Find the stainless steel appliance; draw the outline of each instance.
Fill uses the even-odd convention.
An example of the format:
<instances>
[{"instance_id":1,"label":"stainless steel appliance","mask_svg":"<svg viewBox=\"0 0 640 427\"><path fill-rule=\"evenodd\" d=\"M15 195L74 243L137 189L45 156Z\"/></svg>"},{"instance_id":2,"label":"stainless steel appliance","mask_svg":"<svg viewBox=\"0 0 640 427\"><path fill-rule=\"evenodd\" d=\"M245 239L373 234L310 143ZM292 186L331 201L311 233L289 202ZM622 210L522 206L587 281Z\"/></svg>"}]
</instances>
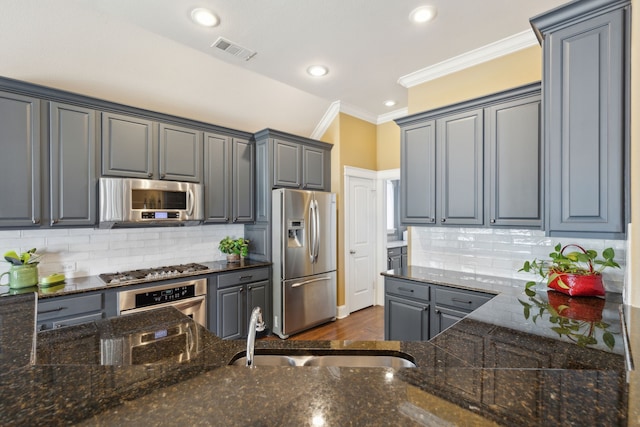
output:
<instances>
[{"instance_id":1,"label":"stainless steel appliance","mask_svg":"<svg viewBox=\"0 0 640 427\"><path fill-rule=\"evenodd\" d=\"M193 225L201 223L204 217L202 185L196 183L124 178L99 178L99 228L111 228L117 226L179 225Z\"/></svg>"},{"instance_id":2,"label":"stainless steel appliance","mask_svg":"<svg viewBox=\"0 0 640 427\"><path fill-rule=\"evenodd\" d=\"M207 266L195 263L183 264L144 269L133 270L121 272L100 274L99 277L107 284L132 284L149 282L166 279L189 276L196 272L200 271L209 270Z\"/></svg>"},{"instance_id":3,"label":"stainless steel appliance","mask_svg":"<svg viewBox=\"0 0 640 427\"><path fill-rule=\"evenodd\" d=\"M336 315L336 197L334 193L281 189L277 189L272 191L272 245L273 267L273 307L274 311L273 332L284 339L292 334L335 319Z\"/></svg>"},{"instance_id":4,"label":"stainless steel appliance","mask_svg":"<svg viewBox=\"0 0 640 427\"><path fill-rule=\"evenodd\" d=\"M197 279L183 282L158 285L133 289L123 290L118 293L118 314L123 315L142 312L156 309L171 306L177 309L201 325L206 327L206 293L207 283L206 279Z\"/></svg>"}]
</instances>

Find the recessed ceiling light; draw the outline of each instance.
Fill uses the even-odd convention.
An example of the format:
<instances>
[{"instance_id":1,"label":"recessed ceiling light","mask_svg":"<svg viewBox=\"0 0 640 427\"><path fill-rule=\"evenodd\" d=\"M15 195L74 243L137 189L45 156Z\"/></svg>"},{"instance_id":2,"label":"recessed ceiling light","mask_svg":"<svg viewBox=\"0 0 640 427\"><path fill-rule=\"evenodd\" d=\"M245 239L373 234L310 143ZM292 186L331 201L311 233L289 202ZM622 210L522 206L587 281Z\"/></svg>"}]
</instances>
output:
<instances>
[{"instance_id":1,"label":"recessed ceiling light","mask_svg":"<svg viewBox=\"0 0 640 427\"><path fill-rule=\"evenodd\" d=\"M432 20L436 17L437 11L435 7L431 6L422 6L415 9L410 13L409 17L412 22L419 23L425 23Z\"/></svg>"},{"instance_id":2,"label":"recessed ceiling light","mask_svg":"<svg viewBox=\"0 0 640 427\"><path fill-rule=\"evenodd\" d=\"M207 9L203 8L196 8L191 11L191 17L193 21L200 25L208 27L213 27L219 24L219 18L211 11Z\"/></svg>"},{"instance_id":3,"label":"recessed ceiling light","mask_svg":"<svg viewBox=\"0 0 640 427\"><path fill-rule=\"evenodd\" d=\"M322 65L313 65L307 68L307 73L312 76L315 77L321 77L326 75L329 71L327 67Z\"/></svg>"},{"instance_id":4,"label":"recessed ceiling light","mask_svg":"<svg viewBox=\"0 0 640 427\"><path fill-rule=\"evenodd\" d=\"M388 107L391 107L396 105L396 101L392 100L388 100L384 102L384 105Z\"/></svg>"}]
</instances>

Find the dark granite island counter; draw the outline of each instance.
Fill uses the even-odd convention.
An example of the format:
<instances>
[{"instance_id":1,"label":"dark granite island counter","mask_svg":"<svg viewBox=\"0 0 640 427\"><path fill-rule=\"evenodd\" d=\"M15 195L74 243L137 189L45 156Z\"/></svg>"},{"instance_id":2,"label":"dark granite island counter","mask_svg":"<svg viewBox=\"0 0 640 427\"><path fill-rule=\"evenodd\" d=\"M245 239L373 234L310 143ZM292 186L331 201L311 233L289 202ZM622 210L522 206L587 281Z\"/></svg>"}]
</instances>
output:
<instances>
[{"instance_id":1,"label":"dark granite island counter","mask_svg":"<svg viewBox=\"0 0 640 427\"><path fill-rule=\"evenodd\" d=\"M534 321L525 318L523 302L530 298L516 290L506 290L430 342L258 341L257 351L291 350L304 351L379 351L410 356L419 367L395 370L384 368L309 367L259 367L226 366L245 346L244 341L223 341L198 326L197 331L199 349L185 362L171 362L154 355L161 363L150 365L102 365L101 337L120 328L162 330L168 321L184 319L175 309L158 310L153 317L133 315L38 334L37 365L30 365L28 355L18 352L19 358L1 358L4 368L0 374L0 412L3 425L258 425L262 426L307 425L622 425L633 424L636 416L627 400L627 373L623 330L615 321L607 330L615 336L614 346L579 347L566 337L559 339L545 315ZM33 322L11 320L13 333L6 335L8 314L2 314L2 350L33 330ZM605 319L617 313L619 304L608 300L602 312ZM539 291L539 298L544 301L546 290ZM34 303L25 298L25 310Z\"/></svg>"}]
</instances>

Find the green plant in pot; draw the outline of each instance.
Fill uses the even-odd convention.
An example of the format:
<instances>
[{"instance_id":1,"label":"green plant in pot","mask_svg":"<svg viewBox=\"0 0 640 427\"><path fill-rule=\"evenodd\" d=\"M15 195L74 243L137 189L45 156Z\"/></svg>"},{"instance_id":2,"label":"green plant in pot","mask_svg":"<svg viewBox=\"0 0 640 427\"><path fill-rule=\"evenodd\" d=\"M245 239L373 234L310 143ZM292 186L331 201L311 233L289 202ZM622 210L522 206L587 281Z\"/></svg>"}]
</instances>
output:
<instances>
[{"instance_id":1,"label":"green plant in pot","mask_svg":"<svg viewBox=\"0 0 640 427\"><path fill-rule=\"evenodd\" d=\"M227 262L238 262L241 257L246 257L248 254L248 250L249 240L242 238L238 238L234 239L228 236L219 242L218 249L223 253L227 255Z\"/></svg>"},{"instance_id":2,"label":"green plant in pot","mask_svg":"<svg viewBox=\"0 0 640 427\"><path fill-rule=\"evenodd\" d=\"M605 249L602 253L602 257L598 258L597 250L587 249L575 244L569 244L564 246L557 244L549 255L550 260L540 260L526 261L520 271L536 273L544 280L546 279L549 287L560 292L573 296L605 296L605 290L602 281L602 272L606 267L620 268L619 264L614 261L615 253L612 248ZM525 286L527 290L537 284L531 280ZM567 252L567 248L576 248L576 251Z\"/></svg>"}]
</instances>

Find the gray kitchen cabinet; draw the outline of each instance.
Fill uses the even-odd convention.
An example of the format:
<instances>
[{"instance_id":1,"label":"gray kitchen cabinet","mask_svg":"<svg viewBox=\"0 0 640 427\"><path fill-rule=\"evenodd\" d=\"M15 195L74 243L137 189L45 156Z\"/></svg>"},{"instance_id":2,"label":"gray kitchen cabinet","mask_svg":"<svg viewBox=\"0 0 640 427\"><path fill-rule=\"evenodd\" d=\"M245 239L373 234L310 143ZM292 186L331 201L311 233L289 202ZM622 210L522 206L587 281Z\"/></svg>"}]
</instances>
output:
<instances>
[{"instance_id":1,"label":"gray kitchen cabinet","mask_svg":"<svg viewBox=\"0 0 640 427\"><path fill-rule=\"evenodd\" d=\"M159 123L159 145L158 156L159 164L158 175L159 179L193 182L200 183L202 180L202 131L189 128L182 126L171 125L164 123Z\"/></svg>"},{"instance_id":2,"label":"gray kitchen cabinet","mask_svg":"<svg viewBox=\"0 0 640 427\"><path fill-rule=\"evenodd\" d=\"M255 201L255 146L251 141L209 133L205 133L205 144L204 151L205 163L204 172L205 194L205 223L230 223L253 222L255 215L254 205Z\"/></svg>"},{"instance_id":3,"label":"gray kitchen cabinet","mask_svg":"<svg viewBox=\"0 0 640 427\"><path fill-rule=\"evenodd\" d=\"M395 248L388 248L387 251L388 260L387 269L389 270L394 269L398 269L402 268L402 250L400 246Z\"/></svg>"},{"instance_id":4,"label":"gray kitchen cabinet","mask_svg":"<svg viewBox=\"0 0 640 427\"><path fill-rule=\"evenodd\" d=\"M406 267L409 265L408 262L408 247L406 246L402 246L401 249L401 267Z\"/></svg>"},{"instance_id":5,"label":"gray kitchen cabinet","mask_svg":"<svg viewBox=\"0 0 640 427\"><path fill-rule=\"evenodd\" d=\"M92 322L106 317L104 292L90 292L77 295L64 296L41 299L38 300L37 309L37 326L38 330L44 330L55 329L78 324Z\"/></svg>"},{"instance_id":6,"label":"gray kitchen cabinet","mask_svg":"<svg viewBox=\"0 0 640 427\"><path fill-rule=\"evenodd\" d=\"M563 236L605 238L624 238L628 215L629 137L630 2L617 0L587 0L571 3L533 18L531 22L543 47L543 92L544 137L546 156L545 227L551 236Z\"/></svg>"},{"instance_id":7,"label":"gray kitchen cabinet","mask_svg":"<svg viewBox=\"0 0 640 427\"><path fill-rule=\"evenodd\" d=\"M227 273L222 273L217 276L215 312L209 311L210 322L209 326L221 339L234 339L246 337L248 329L249 319L252 309L257 306L261 307L263 314L263 318L269 327L271 317L270 294L271 287L269 277L269 268L258 268L256 269L245 269Z\"/></svg>"},{"instance_id":8,"label":"gray kitchen cabinet","mask_svg":"<svg viewBox=\"0 0 640 427\"><path fill-rule=\"evenodd\" d=\"M145 119L126 115L102 112L102 175L131 177L136 178L154 178L154 147L156 139L154 136L153 121Z\"/></svg>"},{"instance_id":9,"label":"gray kitchen cabinet","mask_svg":"<svg viewBox=\"0 0 640 427\"><path fill-rule=\"evenodd\" d=\"M102 175L161 179L180 181L201 182L202 172L202 132L194 129L162 123L157 124L151 120L132 116L107 112L102 112Z\"/></svg>"},{"instance_id":10,"label":"gray kitchen cabinet","mask_svg":"<svg viewBox=\"0 0 640 427\"><path fill-rule=\"evenodd\" d=\"M0 193L6 200L0 204L0 227L28 227L39 226L42 220L41 213L41 172L40 155L41 145L40 122L40 99L0 91L0 146L2 153L0 160ZM10 202L6 201L10 194Z\"/></svg>"},{"instance_id":11,"label":"gray kitchen cabinet","mask_svg":"<svg viewBox=\"0 0 640 427\"><path fill-rule=\"evenodd\" d=\"M424 341L430 339L430 285L412 281L385 277L385 316L384 320L385 340L415 341Z\"/></svg>"},{"instance_id":12,"label":"gray kitchen cabinet","mask_svg":"<svg viewBox=\"0 0 640 427\"><path fill-rule=\"evenodd\" d=\"M483 196L484 156L483 121L483 113L482 108L452 115L436 120L436 145L438 164L438 183L436 205L438 209L440 222L453 225L482 225L484 220L483 213L484 200Z\"/></svg>"},{"instance_id":13,"label":"gray kitchen cabinet","mask_svg":"<svg viewBox=\"0 0 640 427\"><path fill-rule=\"evenodd\" d=\"M504 226L541 227L541 146L539 134L539 109L540 83L534 83L483 97L412 115L396 120L401 129L401 172L400 215L401 223L407 225Z\"/></svg>"},{"instance_id":14,"label":"gray kitchen cabinet","mask_svg":"<svg viewBox=\"0 0 640 427\"><path fill-rule=\"evenodd\" d=\"M456 323L468 314L490 300L494 295L482 292L439 285L392 277L385 277L385 305L384 316L386 340L429 340Z\"/></svg>"},{"instance_id":15,"label":"gray kitchen cabinet","mask_svg":"<svg viewBox=\"0 0 640 427\"><path fill-rule=\"evenodd\" d=\"M96 219L96 184L97 180L96 167L96 110L55 102L50 102L49 108L50 190L50 226L94 226Z\"/></svg>"},{"instance_id":16,"label":"gray kitchen cabinet","mask_svg":"<svg viewBox=\"0 0 640 427\"><path fill-rule=\"evenodd\" d=\"M485 119L485 137L487 142L489 178L488 206L489 226L503 225L541 227L542 223L542 142L540 126L540 94L496 105L487 108Z\"/></svg>"},{"instance_id":17,"label":"gray kitchen cabinet","mask_svg":"<svg viewBox=\"0 0 640 427\"><path fill-rule=\"evenodd\" d=\"M302 188L302 174L301 153L302 147L297 143L279 139L273 139L273 187L283 187Z\"/></svg>"},{"instance_id":18,"label":"gray kitchen cabinet","mask_svg":"<svg viewBox=\"0 0 640 427\"><path fill-rule=\"evenodd\" d=\"M302 147L302 188L310 190L329 191L330 189L330 182L328 179L327 174L328 170L326 166L330 161L326 156L330 156L330 152L323 148L317 148L304 145Z\"/></svg>"},{"instance_id":19,"label":"gray kitchen cabinet","mask_svg":"<svg viewBox=\"0 0 640 427\"><path fill-rule=\"evenodd\" d=\"M435 120L427 120L401 127L401 152L400 219L401 223L419 225L436 223L436 157Z\"/></svg>"}]
</instances>

